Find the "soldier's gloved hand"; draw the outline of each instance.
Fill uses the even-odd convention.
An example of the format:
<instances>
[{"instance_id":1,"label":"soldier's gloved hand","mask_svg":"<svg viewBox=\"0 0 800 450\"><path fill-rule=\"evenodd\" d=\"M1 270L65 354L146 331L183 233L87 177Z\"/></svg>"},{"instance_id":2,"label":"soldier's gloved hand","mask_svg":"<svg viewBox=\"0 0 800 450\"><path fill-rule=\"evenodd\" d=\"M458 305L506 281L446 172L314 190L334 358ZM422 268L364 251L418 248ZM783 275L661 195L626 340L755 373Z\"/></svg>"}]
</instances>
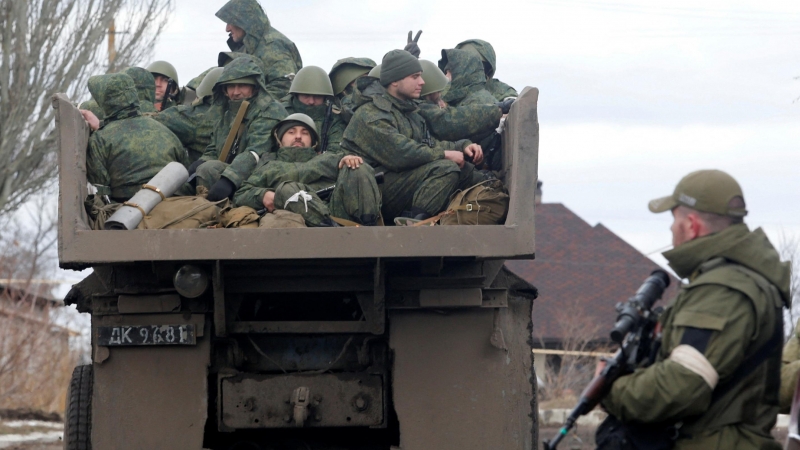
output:
<instances>
[{"instance_id":1,"label":"soldier's gloved hand","mask_svg":"<svg viewBox=\"0 0 800 450\"><path fill-rule=\"evenodd\" d=\"M198 167L204 163L206 161L201 160L199 160L194 162L189 166L188 171L188 172L190 176L195 174Z\"/></svg>"},{"instance_id":2,"label":"soldier's gloved hand","mask_svg":"<svg viewBox=\"0 0 800 450\"><path fill-rule=\"evenodd\" d=\"M407 44L404 49L416 57L419 58L421 51L418 45L418 41L422 32L420 29L412 41L412 35L413 31L409 31L408 35Z\"/></svg>"},{"instance_id":3,"label":"soldier's gloved hand","mask_svg":"<svg viewBox=\"0 0 800 450\"><path fill-rule=\"evenodd\" d=\"M230 198L234 193L236 189L234 183L225 177L221 177L209 190L207 200L216 202L225 198Z\"/></svg>"},{"instance_id":4,"label":"soldier's gloved hand","mask_svg":"<svg viewBox=\"0 0 800 450\"><path fill-rule=\"evenodd\" d=\"M501 110L503 114L508 114L512 105L516 101L516 97L507 97L509 98L506 98L502 101L495 104L501 109Z\"/></svg>"}]
</instances>

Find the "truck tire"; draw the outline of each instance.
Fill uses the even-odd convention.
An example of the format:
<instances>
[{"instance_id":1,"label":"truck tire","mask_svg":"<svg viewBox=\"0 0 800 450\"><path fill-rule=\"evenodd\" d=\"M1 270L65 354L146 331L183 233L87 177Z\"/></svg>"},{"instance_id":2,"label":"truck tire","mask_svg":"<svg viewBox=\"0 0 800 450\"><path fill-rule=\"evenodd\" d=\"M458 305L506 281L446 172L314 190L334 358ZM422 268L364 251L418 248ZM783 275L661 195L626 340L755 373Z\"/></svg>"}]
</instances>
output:
<instances>
[{"instance_id":1,"label":"truck tire","mask_svg":"<svg viewBox=\"0 0 800 450\"><path fill-rule=\"evenodd\" d=\"M67 395L67 401L65 417L64 444L64 450L91 450L91 434L92 414L91 410L93 383L93 368L91 364L78 366L73 371Z\"/></svg>"}]
</instances>

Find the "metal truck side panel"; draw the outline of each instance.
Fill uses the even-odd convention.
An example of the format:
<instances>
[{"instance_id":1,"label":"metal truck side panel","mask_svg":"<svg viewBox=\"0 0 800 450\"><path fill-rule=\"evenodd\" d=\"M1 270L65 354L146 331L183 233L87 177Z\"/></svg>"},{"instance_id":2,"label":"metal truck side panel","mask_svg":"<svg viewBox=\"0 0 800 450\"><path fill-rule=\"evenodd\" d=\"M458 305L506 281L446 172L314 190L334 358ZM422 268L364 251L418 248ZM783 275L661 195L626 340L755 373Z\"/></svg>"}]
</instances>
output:
<instances>
[{"instance_id":1,"label":"metal truck side panel","mask_svg":"<svg viewBox=\"0 0 800 450\"><path fill-rule=\"evenodd\" d=\"M537 105L538 89L526 88L511 110L504 134L505 179L511 196L508 218L504 225L413 227L381 227L290 229L214 229L99 231L89 230L83 203L87 193L86 180L85 150L88 139L88 129L79 112L62 93L53 97L53 105L56 110L59 151L59 262L63 268L81 268L102 263L179 260L190 261L206 260L327 259L413 257L531 258L534 253L533 197L537 175L538 141Z\"/></svg>"},{"instance_id":2,"label":"metal truck side panel","mask_svg":"<svg viewBox=\"0 0 800 450\"><path fill-rule=\"evenodd\" d=\"M452 310L445 313L432 311L404 310L390 310L390 345L394 352L393 378L393 399L400 425L400 448L407 450L449 449L470 450L500 449L509 450L530 450L536 448L537 430L535 426L536 405L532 402L533 390L532 356L529 343L532 300L509 297L509 308Z\"/></svg>"},{"instance_id":3,"label":"metal truck side panel","mask_svg":"<svg viewBox=\"0 0 800 450\"><path fill-rule=\"evenodd\" d=\"M92 406L92 449L97 450L127 450L131 449L166 450L182 449L199 450L203 448L203 437L208 411L208 368L210 360L210 323L204 323L203 315L190 315L167 314L161 315L117 316L94 316L92 321L93 333L101 326L165 324L195 324L201 331L205 326L205 331L194 346L168 347L95 347L94 386Z\"/></svg>"}]
</instances>

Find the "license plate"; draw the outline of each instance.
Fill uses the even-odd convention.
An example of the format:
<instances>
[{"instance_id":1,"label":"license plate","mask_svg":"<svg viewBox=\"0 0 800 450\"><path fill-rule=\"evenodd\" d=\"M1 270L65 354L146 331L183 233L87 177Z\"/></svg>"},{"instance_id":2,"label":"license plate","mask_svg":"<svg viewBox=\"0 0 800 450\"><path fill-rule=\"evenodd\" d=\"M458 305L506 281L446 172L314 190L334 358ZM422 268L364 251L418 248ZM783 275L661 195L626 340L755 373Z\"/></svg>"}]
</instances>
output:
<instances>
[{"instance_id":1,"label":"license plate","mask_svg":"<svg viewBox=\"0 0 800 450\"><path fill-rule=\"evenodd\" d=\"M184 325L159 325L100 327L98 329L98 345L103 346L137 346L182 345L196 345L195 325L191 324Z\"/></svg>"}]
</instances>

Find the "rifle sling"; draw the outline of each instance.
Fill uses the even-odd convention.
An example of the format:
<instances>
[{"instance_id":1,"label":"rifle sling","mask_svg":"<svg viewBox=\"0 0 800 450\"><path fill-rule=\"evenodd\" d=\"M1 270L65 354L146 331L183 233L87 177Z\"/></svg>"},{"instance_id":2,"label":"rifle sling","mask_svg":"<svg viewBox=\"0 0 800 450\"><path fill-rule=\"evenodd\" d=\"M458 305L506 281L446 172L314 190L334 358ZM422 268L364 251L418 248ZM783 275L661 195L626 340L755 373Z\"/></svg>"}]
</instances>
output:
<instances>
[{"instance_id":1,"label":"rifle sling","mask_svg":"<svg viewBox=\"0 0 800 450\"><path fill-rule=\"evenodd\" d=\"M245 115L249 106L249 102L244 99L241 104L235 118L225 142L219 157L219 161L226 163L232 146L237 137Z\"/></svg>"}]
</instances>

